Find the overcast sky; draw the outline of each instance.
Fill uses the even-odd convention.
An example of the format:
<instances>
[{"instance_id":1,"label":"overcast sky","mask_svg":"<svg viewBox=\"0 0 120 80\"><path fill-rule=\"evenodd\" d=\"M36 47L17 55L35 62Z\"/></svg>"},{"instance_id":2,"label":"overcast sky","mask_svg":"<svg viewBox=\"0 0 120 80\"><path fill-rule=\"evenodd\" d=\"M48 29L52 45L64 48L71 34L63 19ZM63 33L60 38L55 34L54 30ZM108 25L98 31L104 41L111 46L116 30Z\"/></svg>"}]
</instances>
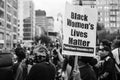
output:
<instances>
[{"instance_id":1,"label":"overcast sky","mask_svg":"<svg viewBox=\"0 0 120 80\"><path fill-rule=\"evenodd\" d=\"M62 13L63 15L65 7L65 3L66 1L71 2L71 0L33 0L35 5L35 10L39 9L44 10L46 11L47 15L47 16L51 16L56 17L58 13Z\"/></svg>"}]
</instances>

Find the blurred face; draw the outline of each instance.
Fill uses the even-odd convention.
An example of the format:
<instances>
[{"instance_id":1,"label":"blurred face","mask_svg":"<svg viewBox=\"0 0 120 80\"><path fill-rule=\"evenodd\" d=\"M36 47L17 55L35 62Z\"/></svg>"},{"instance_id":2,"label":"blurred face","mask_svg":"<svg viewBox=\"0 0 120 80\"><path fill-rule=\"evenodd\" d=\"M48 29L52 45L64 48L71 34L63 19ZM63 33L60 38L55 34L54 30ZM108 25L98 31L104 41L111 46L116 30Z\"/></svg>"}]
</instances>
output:
<instances>
[{"instance_id":1,"label":"blurred face","mask_svg":"<svg viewBox=\"0 0 120 80\"><path fill-rule=\"evenodd\" d=\"M115 43L112 43L111 48L112 50L116 48L117 47L113 44Z\"/></svg>"},{"instance_id":2,"label":"blurred face","mask_svg":"<svg viewBox=\"0 0 120 80\"><path fill-rule=\"evenodd\" d=\"M39 55L40 55L44 57L46 56L46 51L44 49L40 49L39 52L38 56Z\"/></svg>"},{"instance_id":3,"label":"blurred face","mask_svg":"<svg viewBox=\"0 0 120 80\"><path fill-rule=\"evenodd\" d=\"M108 55L109 52L102 49L101 48L98 52L98 55L101 57L106 57L104 56Z\"/></svg>"},{"instance_id":4,"label":"blurred face","mask_svg":"<svg viewBox=\"0 0 120 80\"><path fill-rule=\"evenodd\" d=\"M102 49L104 48L103 43L100 43L100 44L99 48Z\"/></svg>"},{"instance_id":5,"label":"blurred face","mask_svg":"<svg viewBox=\"0 0 120 80\"><path fill-rule=\"evenodd\" d=\"M39 53L37 53L38 58L39 62L44 61L46 58L46 52L44 50L40 50Z\"/></svg>"}]
</instances>

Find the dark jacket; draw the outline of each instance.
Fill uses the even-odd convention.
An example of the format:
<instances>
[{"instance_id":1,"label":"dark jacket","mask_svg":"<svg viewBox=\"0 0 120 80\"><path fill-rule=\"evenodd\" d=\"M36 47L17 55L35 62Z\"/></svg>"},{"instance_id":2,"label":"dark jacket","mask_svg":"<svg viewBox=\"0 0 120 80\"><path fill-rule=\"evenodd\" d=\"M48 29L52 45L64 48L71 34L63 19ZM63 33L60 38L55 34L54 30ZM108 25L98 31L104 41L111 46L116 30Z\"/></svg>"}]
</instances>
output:
<instances>
[{"instance_id":1,"label":"dark jacket","mask_svg":"<svg viewBox=\"0 0 120 80\"><path fill-rule=\"evenodd\" d=\"M33 66L30 71L28 75L28 76L27 80L54 80L55 76L55 71L56 73L54 65L50 63L46 62L41 62L43 63L38 63Z\"/></svg>"},{"instance_id":2,"label":"dark jacket","mask_svg":"<svg viewBox=\"0 0 120 80\"><path fill-rule=\"evenodd\" d=\"M0 56L0 80L13 80L13 76L12 65L13 64L12 59L12 55L9 53L1 53Z\"/></svg>"}]
</instances>

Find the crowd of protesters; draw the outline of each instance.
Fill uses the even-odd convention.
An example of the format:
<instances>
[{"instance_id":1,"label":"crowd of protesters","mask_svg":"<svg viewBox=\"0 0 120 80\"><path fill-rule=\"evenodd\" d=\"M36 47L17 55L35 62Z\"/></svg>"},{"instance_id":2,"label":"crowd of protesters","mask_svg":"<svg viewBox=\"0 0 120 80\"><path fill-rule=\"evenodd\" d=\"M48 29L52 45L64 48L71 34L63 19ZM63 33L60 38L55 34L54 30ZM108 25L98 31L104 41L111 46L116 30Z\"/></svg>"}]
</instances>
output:
<instances>
[{"instance_id":1,"label":"crowd of protesters","mask_svg":"<svg viewBox=\"0 0 120 80\"><path fill-rule=\"evenodd\" d=\"M47 37L45 38L46 37L42 38L41 37L40 43L38 43L34 46L31 48L29 48L21 47L21 44L17 45L16 49L15 49L10 52L1 52L0 55L0 80L120 80L120 40L115 40L111 43L110 41L106 40L102 40L99 45L96 49L96 56L94 57L90 57L80 56L79 55L77 64L75 67L74 64L75 56L62 55L62 46L59 41L57 41L53 43L49 41L47 41Z\"/></svg>"}]
</instances>

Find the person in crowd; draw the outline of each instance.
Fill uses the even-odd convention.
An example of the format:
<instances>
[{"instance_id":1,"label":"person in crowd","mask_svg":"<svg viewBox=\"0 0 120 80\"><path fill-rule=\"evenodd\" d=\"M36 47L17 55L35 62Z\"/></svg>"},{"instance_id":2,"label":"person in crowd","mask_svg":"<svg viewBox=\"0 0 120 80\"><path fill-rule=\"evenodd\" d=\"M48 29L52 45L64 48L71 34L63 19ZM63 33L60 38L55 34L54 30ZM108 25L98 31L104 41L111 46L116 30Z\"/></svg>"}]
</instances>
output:
<instances>
[{"instance_id":1,"label":"person in crowd","mask_svg":"<svg viewBox=\"0 0 120 80\"><path fill-rule=\"evenodd\" d=\"M117 76L117 80L120 80L120 40L114 40L112 44L112 52L115 65L116 69Z\"/></svg>"},{"instance_id":2,"label":"person in crowd","mask_svg":"<svg viewBox=\"0 0 120 80\"><path fill-rule=\"evenodd\" d=\"M10 53L6 53L2 52L1 54L0 52L0 80L14 80L13 76L12 65L13 65L12 54Z\"/></svg>"},{"instance_id":3,"label":"person in crowd","mask_svg":"<svg viewBox=\"0 0 120 80\"><path fill-rule=\"evenodd\" d=\"M111 50L111 42L109 40L105 39L104 39L100 42L99 49L105 48L104 47L104 46L108 46Z\"/></svg>"},{"instance_id":4,"label":"person in crowd","mask_svg":"<svg viewBox=\"0 0 120 80\"><path fill-rule=\"evenodd\" d=\"M55 66L49 61L49 57L47 48L43 45L39 45L41 46L37 47L37 50L35 47L34 53L36 53L39 58L39 62L33 65L32 68L31 68L27 78L27 80L54 80L55 79L55 75L56 71Z\"/></svg>"},{"instance_id":5,"label":"person in crowd","mask_svg":"<svg viewBox=\"0 0 120 80\"><path fill-rule=\"evenodd\" d=\"M37 61L31 68L27 77L27 80L54 80L55 78L56 69L53 63L51 63L51 61L49 59L48 45L50 44L50 39L46 36L42 35L40 38L40 44L39 44L34 47L33 54L35 54L37 59L36 58Z\"/></svg>"},{"instance_id":6,"label":"person in crowd","mask_svg":"<svg viewBox=\"0 0 120 80\"><path fill-rule=\"evenodd\" d=\"M78 61L77 65L79 65L75 68L77 68L75 72L74 69L75 65L74 67L74 62L75 58L74 60L75 57L73 56L68 56L70 57L65 57L64 61L63 68L64 75L63 75L65 78L65 80L69 79L67 80L73 80L74 77L76 80L97 80L96 74L95 73L93 69L92 70L92 66L96 64L97 62L98 61L94 58L90 57L78 57Z\"/></svg>"},{"instance_id":7,"label":"person in crowd","mask_svg":"<svg viewBox=\"0 0 120 80\"><path fill-rule=\"evenodd\" d=\"M84 57L79 57L78 60L78 64L81 75L82 80L97 80L97 78L94 70L93 67L94 66L97 64L97 59L93 57L88 57L82 56Z\"/></svg>"},{"instance_id":8,"label":"person in crowd","mask_svg":"<svg viewBox=\"0 0 120 80\"><path fill-rule=\"evenodd\" d=\"M99 50L99 54L101 58L100 62L101 60L102 63L98 65L99 67L99 75L98 80L116 80L116 75L115 68L114 61L111 56L112 52L111 54L111 48L110 50L109 46L104 46L103 48Z\"/></svg>"},{"instance_id":9,"label":"person in crowd","mask_svg":"<svg viewBox=\"0 0 120 80\"><path fill-rule=\"evenodd\" d=\"M16 62L13 66L14 78L14 80L25 80L27 75L27 66L25 60L26 62L25 57L26 59L26 54L24 49L19 45L18 46L15 50L15 53L17 57L17 64Z\"/></svg>"},{"instance_id":10,"label":"person in crowd","mask_svg":"<svg viewBox=\"0 0 120 80\"><path fill-rule=\"evenodd\" d=\"M52 60L51 60L55 66L57 71L56 74L56 80L59 80L61 78L61 74L62 66L64 59L62 55L61 48L59 44L57 44L53 50L52 53Z\"/></svg>"},{"instance_id":11,"label":"person in crowd","mask_svg":"<svg viewBox=\"0 0 120 80\"><path fill-rule=\"evenodd\" d=\"M54 48L52 52L53 58L53 62L57 67L57 65L59 62L63 62L64 60L64 59L61 52L61 48L57 46L59 46L59 44L57 44L55 48Z\"/></svg>"}]
</instances>

